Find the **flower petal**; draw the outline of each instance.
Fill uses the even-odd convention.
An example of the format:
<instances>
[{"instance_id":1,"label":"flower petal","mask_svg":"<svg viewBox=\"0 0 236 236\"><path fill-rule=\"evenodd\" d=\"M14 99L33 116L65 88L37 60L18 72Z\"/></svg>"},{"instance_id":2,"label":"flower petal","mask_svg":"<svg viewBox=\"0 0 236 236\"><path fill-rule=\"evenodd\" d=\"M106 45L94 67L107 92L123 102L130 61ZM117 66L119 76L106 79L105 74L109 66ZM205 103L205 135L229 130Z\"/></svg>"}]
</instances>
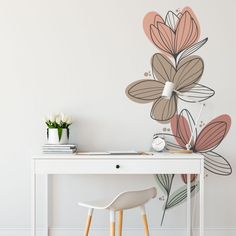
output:
<instances>
[{"instance_id":1,"label":"flower petal","mask_svg":"<svg viewBox=\"0 0 236 236\"><path fill-rule=\"evenodd\" d=\"M173 96L169 99L166 99L162 97L154 103L151 112L151 118L158 121L167 121L171 119L175 114L177 109L177 101L175 96Z\"/></svg>"},{"instance_id":2,"label":"flower petal","mask_svg":"<svg viewBox=\"0 0 236 236\"><path fill-rule=\"evenodd\" d=\"M191 183L195 181L197 177L197 174L191 174L190 179L190 181ZM187 184L187 174L181 174L181 177L184 183Z\"/></svg>"},{"instance_id":3,"label":"flower petal","mask_svg":"<svg viewBox=\"0 0 236 236\"><path fill-rule=\"evenodd\" d=\"M174 78L175 88L175 90L180 91L182 91L184 88L184 92L185 91L189 90L196 85L194 84L199 81L203 73L204 69L204 63L202 59L200 57L196 56L191 56L181 61L181 62L178 67L177 71Z\"/></svg>"},{"instance_id":4,"label":"flower petal","mask_svg":"<svg viewBox=\"0 0 236 236\"><path fill-rule=\"evenodd\" d=\"M179 18L174 12L170 11L168 11L168 12L165 19L165 24L169 27L174 31L176 30L176 27L179 20Z\"/></svg>"},{"instance_id":5,"label":"flower petal","mask_svg":"<svg viewBox=\"0 0 236 236\"><path fill-rule=\"evenodd\" d=\"M169 40L168 33L166 37L165 32L162 31L157 27L153 25L151 25L150 28L151 38L154 44L160 49L166 53L172 55L173 51L172 49L172 45L170 45ZM159 24L161 24L160 22ZM164 25L163 23L162 25Z\"/></svg>"},{"instance_id":6,"label":"flower petal","mask_svg":"<svg viewBox=\"0 0 236 236\"><path fill-rule=\"evenodd\" d=\"M165 23L164 22L164 21L160 15L156 12L150 12L146 14L143 20L143 28L146 35L149 39L149 40L153 42L151 35L151 25L155 25L156 27L158 21L159 22Z\"/></svg>"},{"instance_id":7,"label":"flower petal","mask_svg":"<svg viewBox=\"0 0 236 236\"><path fill-rule=\"evenodd\" d=\"M162 40L166 46L171 52L173 54L175 54L174 48L175 34L172 29L163 23L158 22L157 24L157 28L159 31L160 37L161 35Z\"/></svg>"},{"instance_id":8,"label":"flower petal","mask_svg":"<svg viewBox=\"0 0 236 236\"><path fill-rule=\"evenodd\" d=\"M212 173L219 175L221 175L226 176L231 174L232 172L232 168L230 164L224 157L219 154L212 151L209 152L202 153L203 156L204 154L204 165L205 169L206 169Z\"/></svg>"},{"instance_id":9,"label":"flower petal","mask_svg":"<svg viewBox=\"0 0 236 236\"><path fill-rule=\"evenodd\" d=\"M184 141L178 136L177 126L178 128L178 118L179 118L178 114L177 114L173 116L170 123L171 125L171 129L174 137L176 137L176 141L178 144L179 145L184 148L186 144L187 143L182 142Z\"/></svg>"},{"instance_id":10,"label":"flower petal","mask_svg":"<svg viewBox=\"0 0 236 236\"><path fill-rule=\"evenodd\" d=\"M191 114L188 110L184 109L180 112L180 114L179 115L175 115L171 120L171 128L173 133L176 137L180 137L179 138L175 140L179 143L178 144L184 148L186 148L186 143L187 145L193 132L193 135L191 145L194 146L194 140L196 140L197 135L197 131L195 127L195 123L193 118Z\"/></svg>"},{"instance_id":11,"label":"flower petal","mask_svg":"<svg viewBox=\"0 0 236 236\"><path fill-rule=\"evenodd\" d=\"M225 114L218 117L214 119L205 126L200 133L197 138L194 149L198 152L204 152L211 151L217 147L221 142L227 134L231 125L231 117Z\"/></svg>"},{"instance_id":12,"label":"flower petal","mask_svg":"<svg viewBox=\"0 0 236 236\"><path fill-rule=\"evenodd\" d=\"M164 84L168 81L174 82L173 81L176 71L173 65L169 59L165 56L161 54L157 53L158 54L154 54L152 58L152 69L155 79L163 83Z\"/></svg>"},{"instance_id":13,"label":"flower petal","mask_svg":"<svg viewBox=\"0 0 236 236\"><path fill-rule=\"evenodd\" d=\"M213 96L214 96L215 92L214 90L208 87L201 84L195 83L194 87L191 87L194 85L190 85L190 91L188 87L186 87L184 88L179 91L181 93L176 93L177 97L182 100L186 102L192 102L192 103L205 101L206 100Z\"/></svg>"},{"instance_id":14,"label":"flower petal","mask_svg":"<svg viewBox=\"0 0 236 236\"><path fill-rule=\"evenodd\" d=\"M185 202L187 198L188 194L187 186L185 185L179 188L171 194L168 198L166 205L166 209L169 209L179 205ZM190 189L191 193L191 197L195 195L198 192L199 188L199 181L195 182L197 183L192 183Z\"/></svg>"},{"instance_id":15,"label":"flower petal","mask_svg":"<svg viewBox=\"0 0 236 236\"><path fill-rule=\"evenodd\" d=\"M193 11L190 7L186 7L181 11L182 12L178 14L178 17L181 18L179 15L183 16L184 13L187 12L191 15L191 17L194 21L195 22L198 29L198 33L200 34L200 25L197 17ZM199 39L198 37L197 41Z\"/></svg>"},{"instance_id":16,"label":"flower petal","mask_svg":"<svg viewBox=\"0 0 236 236\"><path fill-rule=\"evenodd\" d=\"M189 11L185 11L180 19L176 29L175 48L176 52L179 52L189 47L197 41L199 36L199 32L197 24Z\"/></svg>"},{"instance_id":17,"label":"flower petal","mask_svg":"<svg viewBox=\"0 0 236 236\"><path fill-rule=\"evenodd\" d=\"M189 141L192 135L193 135L191 145L193 146L197 136L197 130L195 126L195 122L191 114L187 109L184 109L180 112L177 125L177 133L178 135L185 144L185 145L188 144Z\"/></svg>"},{"instance_id":18,"label":"flower petal","mask_svg":"<svg viewBox=\"0 0 236 236\"><path fill-rule=\"evenodd\" d=\"M180 51L182 52L178 54L177 60L178 62L184 58L192 54L203 46L208 40L208 38L206 38L198 42L186 49L182 51Z\"/></svg>"},{"instance_id":19,"label":"flower petal","mask_svg":"<svg viewBox=\"0 0 236 236\"><path fill-rule=\"evenodd\" d=\"M139 80L132 83L126 88L126 95L133 101L140 103L146 103L154 101L160 97L161 97L163 89L163 84L155 80L150 80L144 79L146 80Z\"/></svg>"}]
</instances>

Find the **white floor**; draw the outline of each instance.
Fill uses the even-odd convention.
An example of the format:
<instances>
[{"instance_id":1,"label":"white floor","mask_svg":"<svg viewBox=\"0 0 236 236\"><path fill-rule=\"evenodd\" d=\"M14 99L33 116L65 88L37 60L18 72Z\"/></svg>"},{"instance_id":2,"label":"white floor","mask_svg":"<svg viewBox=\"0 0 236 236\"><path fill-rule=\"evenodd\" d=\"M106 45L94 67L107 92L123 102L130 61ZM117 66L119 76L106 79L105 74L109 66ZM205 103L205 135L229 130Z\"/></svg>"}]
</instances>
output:
<instances>
[{"instance_id":1,"label":"white floor","mask_svg":"<svg viewBox=\"0 0 236 236\"><path fill-rule=\"evenodd\" d=\"M181 228L161 228L159 229L155 228L151 228L150 231L150 236L158 235L159 236L184 236L185 234L185 230ZM77 228L54 228L50 229L50 236L83 236L83 229ZM235 236L236 234L236 228L207 228L205 231L205 236ZM30 229L28 228L0 228L0 236L30 236ZM127 228L123 230L123 236L144 236L144 232L142 228ZM109 230L104 228L91 228L90 235L88 236L109 236ZM39 230L38 232L38 236L44 236L43 232ZM198 236L198 231L194 230L193 236Z\"/></svg>"}]
</instances>

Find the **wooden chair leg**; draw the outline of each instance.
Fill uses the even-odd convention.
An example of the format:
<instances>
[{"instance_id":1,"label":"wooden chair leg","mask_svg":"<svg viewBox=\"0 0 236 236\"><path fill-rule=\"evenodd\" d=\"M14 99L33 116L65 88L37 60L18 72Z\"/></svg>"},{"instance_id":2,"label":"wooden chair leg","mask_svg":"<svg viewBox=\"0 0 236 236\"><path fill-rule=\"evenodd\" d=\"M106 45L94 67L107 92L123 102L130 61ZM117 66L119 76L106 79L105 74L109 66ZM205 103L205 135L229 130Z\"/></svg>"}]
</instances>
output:
<instances>
[{"instance_id":1,"label":"wooden chair leg","mask_svg":"<svg viewBox=\"0 0 236 236\"><path fill-rule=\"evenodd\" d=\"M141 211L143 223L144 224L145 236L149 236L149 230L147 218L145 208L144 206L141 206Z\"/></svg>"},{"instance_id":2,"label":"wooden chair leg","mask_svg":"<svg viewBox=\"0 0 236 236\"><path fill-rule=\"evenodd\" d=\"M115 211L111 210L110 211L110 236L115 236Z\"/></svg>"},{"instance_id":3,"label":"wooden chair leg","mask_svg":"<svg viewBox=\"0 0 236 236\"><path fill-rule=\"evenodd\" d=\"M122 232L123 218L123 210L119 210L119 221L118 232L118 236L122 236Z\"/></svg>"},{"instance_id":4,"label":"wooden chair leg","mask_svg":"<svg viewBox=\"0 0 236 236\"><path fill-rule=\"evenodd\" d=\"M92 217L93 213L93 209L91 207L88 212L87 221L86 223L84 235L87 236L88 236L90 228Z\"/></svg>"}]
</instances>

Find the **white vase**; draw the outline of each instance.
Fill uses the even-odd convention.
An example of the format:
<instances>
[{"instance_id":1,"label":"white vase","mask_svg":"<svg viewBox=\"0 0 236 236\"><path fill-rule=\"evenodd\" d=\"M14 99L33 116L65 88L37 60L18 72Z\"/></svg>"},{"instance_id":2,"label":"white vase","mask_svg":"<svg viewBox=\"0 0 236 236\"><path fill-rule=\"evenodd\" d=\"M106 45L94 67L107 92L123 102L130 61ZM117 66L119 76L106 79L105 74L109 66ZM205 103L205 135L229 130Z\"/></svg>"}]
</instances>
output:
<instances>
[{"instance_id":1,"label":"white vase","mask_svg":"<svg viewBox=\"0 0 236 236\"><path fill-rule=\"evenodd\" d=\"M48 144L67 144L69 140L69 129L64 128L62 129L61 130L61 137L59 137L60 135L60 131L56 128L48 128L47 131L47 140Z\"/></svg>"}]
</instances>

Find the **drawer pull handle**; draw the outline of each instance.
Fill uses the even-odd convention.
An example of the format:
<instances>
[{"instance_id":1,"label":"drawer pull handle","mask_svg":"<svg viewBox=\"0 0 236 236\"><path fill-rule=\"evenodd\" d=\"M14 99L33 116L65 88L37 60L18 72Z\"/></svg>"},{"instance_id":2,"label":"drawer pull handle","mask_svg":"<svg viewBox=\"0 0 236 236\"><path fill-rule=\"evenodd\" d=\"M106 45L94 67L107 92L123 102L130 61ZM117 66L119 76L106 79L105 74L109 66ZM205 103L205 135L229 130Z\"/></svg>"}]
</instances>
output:
<instances>
[{"instance_id":1,"label":"drawer pull handle","mask_svg":"<svg viewBox=\"0 0 236 236\"><path fill-rule=\"evenodd\" d=\"M120 165L116 165L116 168L119 169L120 167Z\"/></svg>"}]
</instances>

